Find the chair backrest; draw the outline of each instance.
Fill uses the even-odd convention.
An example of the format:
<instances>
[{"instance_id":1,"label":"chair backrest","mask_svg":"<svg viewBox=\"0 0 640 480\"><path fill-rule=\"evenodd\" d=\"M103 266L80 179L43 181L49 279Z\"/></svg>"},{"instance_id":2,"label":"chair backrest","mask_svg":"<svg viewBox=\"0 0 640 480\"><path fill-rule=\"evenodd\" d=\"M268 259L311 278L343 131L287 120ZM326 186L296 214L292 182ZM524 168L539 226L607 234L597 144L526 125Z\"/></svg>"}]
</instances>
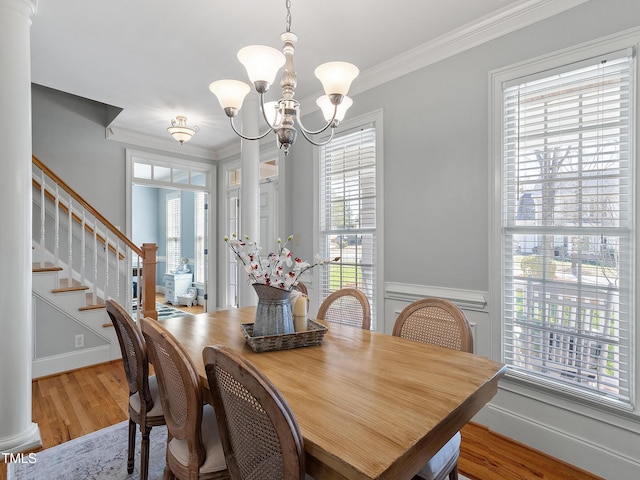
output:
<instances>
[{"instance_id":1,"label":"chair backrest","mask_svg":"<svg viewBox=\"0 0 640 480\"><path fill-rule=\"evenodd\" d=\"M294 288L301 293L308 296L308 290L306 286L303 282L298 281L295 286Z\"/></svg>"},{"instance_id":2,"label":"chair backrest","mask_svg":"<svg viewBox=\"0 0 640 480\"><path fill-rule=\"evenodd\" d=\"M396 320L393 330L393 335L421 342L473 353L473 339L470 326L463 312L454 304L448 300L432 298L417 300L404 308Z\"/></svg>"},{"instance_id":3,"label":"chair backrest","mask_svg":"<svg viewBox=\"0 0 640 480\"><path fill-rule=\"evenodd\" d=\"M106 309L114 327L120 345L125 373L129 387L130 396L138 392L141 404L141 414L153 409L153 401L149 388L148 379L149 371L147 350L141 330L128 313L117 303L109 299L106 303Z\"/></svg>"},{"instance_id":4,"label":"chair backrest","mask_svg":"<svg viewBox=\"0 0 640 480\"><path fill-rule=\"evenodd\" d=\"M196 471L202 465L206 456L201 434L203 398L196 369L187 353L171 333L166 330L159 322L151 318L142 318L141 323L142 331L146 342L150 359L154 367L158 383L158 387L168 431L172 438L186 439L189 451L190 463L197 455L197 465L190 465L190 471Z\"/></svg>"},{"instance_id":5,"label":"chair backrest","mask_svg":"<svg viewBox=\"0 0 640 480\"><path fill-rule=\"evenodd\" d=\"M203 358L216 413L220 435L230 476L234 480L297 480L305 478L305 456L303 438L296 420L287 403L279 391L268 378L241 356L225 347L218 345L203 348Z\"/></svg>"},{"instance_id":6,"label":"chair backrest","mask_svg":"<svg viewBox=\"0 0 640 480\"><path fill-rule=\"evenodd\" d=\"M318 310L317 317L318 319L330 322L344 324L359 327L366 330L370 330L371 318L371 311L368 299L364 293L358 289L350 287L345 287L330 294L321 304Z\"/></svg>"}]
</instances>

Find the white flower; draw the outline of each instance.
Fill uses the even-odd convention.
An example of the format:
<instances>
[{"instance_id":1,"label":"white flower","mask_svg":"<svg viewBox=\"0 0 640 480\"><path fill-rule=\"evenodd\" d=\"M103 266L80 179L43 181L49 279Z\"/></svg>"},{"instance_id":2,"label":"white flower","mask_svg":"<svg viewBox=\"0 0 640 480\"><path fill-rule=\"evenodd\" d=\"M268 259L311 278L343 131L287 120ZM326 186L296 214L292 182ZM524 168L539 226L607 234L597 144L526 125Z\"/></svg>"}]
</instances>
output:
<instances>
[{"instance_id":1,"label":"white flower","mask_svg":"<svg viewBox=\"0 0 640 480\"><path fill-rule=\"evenodd\" d=\"M293 239L293 235L288 236L286 242L282 246L282 240L277 238L277 252L271 252L265 257L261 255L262 248L254 242L246 235L242 241L235 233L231 237L225 236L225 241L243 264L250 283L257 283L264 284L287 290L291 290L297 283L299 276L306 271L318 265L324 265L333 261L338 261L340 257L332 259L325 259L316 254L315 258L316 262L312 265L294 256L292 252L286 247L287 243Z\"/></svg>"}]
</instances>

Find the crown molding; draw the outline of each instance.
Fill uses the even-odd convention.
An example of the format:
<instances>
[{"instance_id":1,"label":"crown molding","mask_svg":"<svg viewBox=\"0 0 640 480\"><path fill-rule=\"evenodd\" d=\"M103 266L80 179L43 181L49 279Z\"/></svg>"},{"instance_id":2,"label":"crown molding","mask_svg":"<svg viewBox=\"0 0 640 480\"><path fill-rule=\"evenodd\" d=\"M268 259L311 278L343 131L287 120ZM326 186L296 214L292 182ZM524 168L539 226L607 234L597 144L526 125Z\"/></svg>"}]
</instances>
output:
<instances>
[{"instance_id":1,"label":"crown molding","mask_svg":"<svg viewBox=\"0 0 640 480\"><path fill-rule=\"evenodd\" d=\"M219 158L217 151L194 146L188 143L181 145L171 138L161 139L157 137L119 128L107 127L105 130L105 135L107 140L164 151L174 153L211 160L218 160Z\"/></svg>"},{"instance_id":2,"label":"crown molding","mask_svg":"<svg viewBox=\"0 0 640 480\"><path fill-rule=\"evenodd\" d=\"M360 93L420 69L494 39L555 15L584 3L590 0L531 0L501 10L419 46L365 71L354 84L352 95Z\"/></svg>"}]
</instances>

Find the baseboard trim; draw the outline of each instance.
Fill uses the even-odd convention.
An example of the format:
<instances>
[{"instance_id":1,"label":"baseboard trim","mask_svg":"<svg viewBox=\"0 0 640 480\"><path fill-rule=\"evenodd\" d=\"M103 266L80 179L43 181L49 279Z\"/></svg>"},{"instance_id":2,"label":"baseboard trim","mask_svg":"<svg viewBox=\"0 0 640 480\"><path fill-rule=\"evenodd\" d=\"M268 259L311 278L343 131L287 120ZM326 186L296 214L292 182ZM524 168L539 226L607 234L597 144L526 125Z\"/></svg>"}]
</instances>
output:
<instances>
[{"instance_id":1,"label":"baseboard trim","mask_svg":"<svg viewBox=\"0 0 640 480\"><path fill-rule=\"evenodd\" d=\"M605 478L634 478L640 470L640 461L609 449L605 446L574 435L566 431L555 428L551 423L543 423L497 405L490 403L483 409L486 425L492 431L565 462Z\"/></svg>"},{"instance_id":2,"label":"baseboard trim","mask_svg":"<svg viewBox=\"0 0 640 480\"><path fill-rule=\"evenodd\" d=\"M32 364L32 378L34 379L52 375L84 367L107 362L112 360L110 344L96 347L84 349L77 352L70 352L58 355L35 359Z\"/></svg>"}]
</instances>

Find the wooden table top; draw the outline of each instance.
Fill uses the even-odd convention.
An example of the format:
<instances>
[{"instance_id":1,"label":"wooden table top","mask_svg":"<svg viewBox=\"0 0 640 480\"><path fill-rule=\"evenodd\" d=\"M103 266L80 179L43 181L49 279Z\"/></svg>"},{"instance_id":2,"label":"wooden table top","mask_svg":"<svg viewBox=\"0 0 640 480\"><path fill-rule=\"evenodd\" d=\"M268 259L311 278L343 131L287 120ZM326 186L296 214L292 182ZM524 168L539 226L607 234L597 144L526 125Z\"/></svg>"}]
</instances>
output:
<instances>
[{"instance_id":1,"label":"wooden table top","mask_svg":"<svg viewBox=\"0 0 640 480\"><path fill-rule=\"evenodd\" d=\"M201 352L206 345L222 344L240 353L265 373L286 398L299 424L304 438L308 473L318 479L383 479L396 480L409 479L465 424L496 394L499 379L505 372L506 367L487 358L342 325L330 324L321 346L308 347L272 352L254 353L243 337L240 324L254 322L255 306L166 319L160 321L185 347L195 364L205 387L207 383Z\"/></svg>"}]
</instances>

